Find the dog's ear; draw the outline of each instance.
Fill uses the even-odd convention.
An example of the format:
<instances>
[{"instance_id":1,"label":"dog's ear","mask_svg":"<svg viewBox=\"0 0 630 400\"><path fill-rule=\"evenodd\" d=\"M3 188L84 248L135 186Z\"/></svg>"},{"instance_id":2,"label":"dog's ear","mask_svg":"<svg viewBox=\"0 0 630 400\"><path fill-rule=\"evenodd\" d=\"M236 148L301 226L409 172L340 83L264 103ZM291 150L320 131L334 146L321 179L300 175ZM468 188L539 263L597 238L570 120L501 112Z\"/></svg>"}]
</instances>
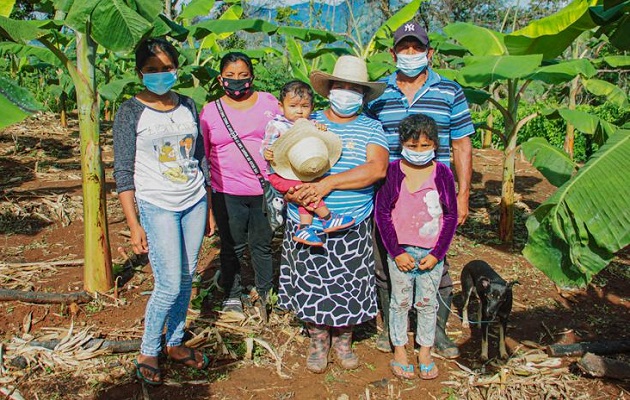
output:
<instances>
[{"instance_id":1,"label":"dog's ear","mask_svg":"<svg viewBox=\"0 0 630 400\"><path fill-rule=\"evenodd\" d=\"M482 288L485 289L487 289L490 285L490 279L484 276L481 276L479 279L479 283L480 283Z\"/></svg>"}]
</instances>

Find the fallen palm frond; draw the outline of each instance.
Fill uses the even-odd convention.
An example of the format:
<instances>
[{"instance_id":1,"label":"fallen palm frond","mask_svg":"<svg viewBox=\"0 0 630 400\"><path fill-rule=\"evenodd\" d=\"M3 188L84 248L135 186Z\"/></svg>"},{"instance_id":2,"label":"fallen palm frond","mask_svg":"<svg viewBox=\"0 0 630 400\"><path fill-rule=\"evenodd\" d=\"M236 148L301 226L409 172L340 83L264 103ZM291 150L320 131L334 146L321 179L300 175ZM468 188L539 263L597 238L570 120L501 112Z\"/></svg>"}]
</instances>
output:
<instances>
[{"instance_id":1,"label":"fallen palm frond","mask_svg":"<svg viewBox=\"0 0 630 400\"><path fill-rule=\"evenodd\" d=\"M570 373L567 367L563 367L561 359L548 357L543 351L536 349L517 356L513 356L504 365L491 364L487 366L494 371L489 374L476 371L456 362L461 370L453 370L449 380L441 383L452 388L457 398L464 398L472 400L527 400L537 398L545 399L552 398L570 398L574 400L588 399L588 395L579 389L576 377Z\"/></svg>"}]
</instances>

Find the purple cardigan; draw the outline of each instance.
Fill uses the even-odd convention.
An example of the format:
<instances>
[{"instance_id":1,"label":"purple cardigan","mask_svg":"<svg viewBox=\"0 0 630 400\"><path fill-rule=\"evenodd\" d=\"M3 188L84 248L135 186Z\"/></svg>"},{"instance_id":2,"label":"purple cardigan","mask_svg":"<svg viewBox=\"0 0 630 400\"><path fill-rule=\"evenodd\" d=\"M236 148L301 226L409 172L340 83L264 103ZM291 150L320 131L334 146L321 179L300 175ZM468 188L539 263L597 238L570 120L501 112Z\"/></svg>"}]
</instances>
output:
<instances>
[{"instance_id":1,"label":"purple cardigan","mask_svg":"<svg viewBox=\"0 0 630 400\"><path fill-rule=\"evenodd\" d=\"M405 175L400 166L400 159L389 163L385 182L376 195L375 212L375 219L384 245L390 256L394 258L406 251L398 242L397 235L392 219L392 212L398 199ZM439 260L444 259L455 233L457 226L457 201L453 175L449 167L442 163L436 161L435 182L443 212L443 224L436 244L430 253Z\"/></svg>"}]
</instances>

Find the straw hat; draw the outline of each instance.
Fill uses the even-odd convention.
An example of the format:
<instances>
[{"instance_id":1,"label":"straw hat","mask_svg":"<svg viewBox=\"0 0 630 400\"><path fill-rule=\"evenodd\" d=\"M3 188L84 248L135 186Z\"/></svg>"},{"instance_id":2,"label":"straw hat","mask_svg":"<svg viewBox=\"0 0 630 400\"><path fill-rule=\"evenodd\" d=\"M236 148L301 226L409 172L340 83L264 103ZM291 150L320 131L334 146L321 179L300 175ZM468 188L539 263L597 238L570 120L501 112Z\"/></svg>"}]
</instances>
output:
<instances>
[{"instance_id":1,"label":"straw hat","mask_svg":"<svg viewBox=\"0 0 630 400\"><path fill-rule=\"evenodd\" d=\"M299 120L276 141L271 147L274 157L272 165L276 173L286 179L305 181L311 181L323 175L338 161L341 155L342 143L337 135L329 131L322 131L316 128L312 122L305 120Z\"/></svg>"},{"instance_id":2,"label":"straw hat","mask_svg":"<svg viewBox=\"0 0 630 400\"><path fill-rule=\"evenodd\" d=\"M334 69L332 74L328 74L321 71L315 71L310 74L310 81L312 86L315 91L324 97L328 98L330 89L330 81L336 81L354 83L363 86L368 89L364 96L365 103L377 98L383 93L386 87L386 82L369 82L369 78L367 68L365 61L357 57L348 55L340 56L335 64Z\"/></svg>"}]
</instances>

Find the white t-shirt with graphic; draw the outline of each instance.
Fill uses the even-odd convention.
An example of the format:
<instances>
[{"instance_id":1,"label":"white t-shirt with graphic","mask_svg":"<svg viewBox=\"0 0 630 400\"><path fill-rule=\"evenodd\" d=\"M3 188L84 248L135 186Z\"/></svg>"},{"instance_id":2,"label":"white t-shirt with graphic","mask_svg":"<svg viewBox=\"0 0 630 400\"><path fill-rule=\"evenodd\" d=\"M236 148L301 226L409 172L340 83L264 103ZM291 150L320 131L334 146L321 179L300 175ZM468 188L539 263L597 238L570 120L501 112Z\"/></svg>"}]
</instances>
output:
<instances>
[{"instance_id":1,"label":"white t-shirt with graphic","mask_svg":"<svg viewBox=\"0 0 630 400\"><path fill-rule=\"evenodd\" d=\"M186 98L180 96L180 104L171 111L161 111L153 109L132 98L121 105L114 126L115 177L118 191L134 190L137 198L171 211L182 211L197 203L206 193L204 179L200 162L206 167L202 144L196 142L201 140L193 103Z\"/></svg>"}]
</instances>

